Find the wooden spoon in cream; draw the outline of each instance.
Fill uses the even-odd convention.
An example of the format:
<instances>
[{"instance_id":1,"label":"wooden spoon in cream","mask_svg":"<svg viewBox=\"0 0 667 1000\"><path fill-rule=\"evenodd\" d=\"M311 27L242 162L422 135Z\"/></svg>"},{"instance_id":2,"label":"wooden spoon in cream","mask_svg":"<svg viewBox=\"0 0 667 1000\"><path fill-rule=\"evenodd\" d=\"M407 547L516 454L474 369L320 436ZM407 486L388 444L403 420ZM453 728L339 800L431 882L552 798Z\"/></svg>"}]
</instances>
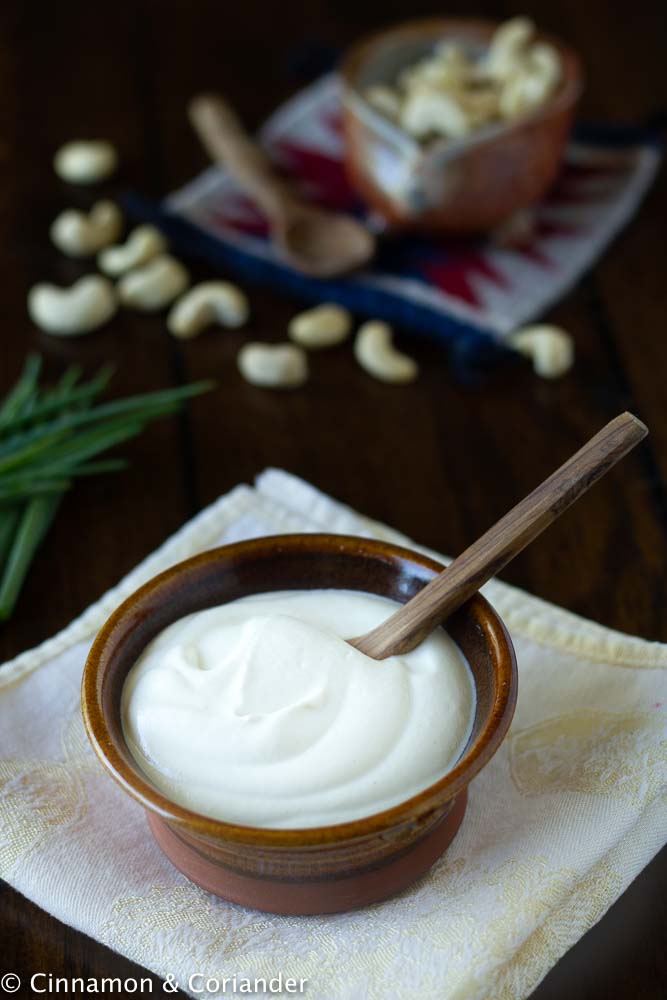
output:
<instances>
[{"instance_id":1,"label":"wooden spoon in cream","mask_svg":"<svg viewBox=\"0 0 667 1000\"><path fill-rule=\"evenodd\" d=\"M189 108L189 117L203 145L213 160L222 164L256 202L269 220L272 239L282 250L287 262L297 270L318 277L330 277L361 267L371 259L375 251L375 238L362 224L350 216L328 212L302 201L277 175L262 150L247 134L235 113L222 97L215 95L202 95L193 99Z\"/></svg>"},{"instance_id":2,"label":"wooden spoon in cream","mask_svg":"<svg viewBox=\"0 0 667 1000\"><path fill-rule=\"evenodd\" d=\"M637 418L626 411L610 422L556 471L468 548L414 597L381 624L366 634L347 641L370 657L378 660L408 652L416 647L494 575L506 565L626 454L648 434L647 427Z\"/></svg>"}]
</instances>

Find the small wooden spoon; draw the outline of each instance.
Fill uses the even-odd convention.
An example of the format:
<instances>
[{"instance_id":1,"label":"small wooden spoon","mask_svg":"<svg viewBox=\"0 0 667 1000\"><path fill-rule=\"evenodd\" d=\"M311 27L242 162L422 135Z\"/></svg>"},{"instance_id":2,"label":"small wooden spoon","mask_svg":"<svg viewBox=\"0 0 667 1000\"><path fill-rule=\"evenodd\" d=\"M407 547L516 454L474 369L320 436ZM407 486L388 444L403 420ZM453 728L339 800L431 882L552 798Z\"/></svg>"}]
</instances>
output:
<instances>
[{"instance_id":1,"label":"small wooden spoon","mask_svg":"<svg viewBox=\"0 0 667 1000\"><path fill-rule=\"evenodd\" d=\"M646 426L632 414L625 412L610 422L555 472L476 541L413 598L377 627L364 635L347 641L372 658L379 660L412 650L478 590L487 581L507 564L640 441L648 434Z\"/></svg>"},{"instance_id":2,"label":"small wooden spoon","mask_svg":"<svg viewBox=\"0 0 667 1000\"><path fill-rule=\"evenodd\" d=\"M331 277L362 266L371 259L375 251L375 238L363 225L348 215L330 213L301 201L282 180L277 177L269 161L256 143L248 136L235 113L222 97L215 95L202 95L193 99L189 107L189 117L203 145L213 160L222 164L258 204L269 220L272 239L282 250L287 260L295 269L317 277Z\"/></svg>"}]
</instances>

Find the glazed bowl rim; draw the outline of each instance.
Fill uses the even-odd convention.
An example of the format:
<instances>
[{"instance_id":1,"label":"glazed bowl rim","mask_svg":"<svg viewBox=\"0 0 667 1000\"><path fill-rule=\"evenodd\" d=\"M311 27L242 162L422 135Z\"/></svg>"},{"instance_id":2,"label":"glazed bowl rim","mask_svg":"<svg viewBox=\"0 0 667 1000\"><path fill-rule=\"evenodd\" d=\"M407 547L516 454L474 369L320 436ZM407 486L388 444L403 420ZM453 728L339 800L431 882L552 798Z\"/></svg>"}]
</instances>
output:
<instances>
[{"instance_id":1,"label":"glazed bowl rim","mask_svg":"<svg viewBox=\"0 0 667 1000\"><path fill-rule=\"evenodd\" d=\"M581 60L577 52L559 38L536 27L535 40L552 44L564 58L567 71L556 91L546 102L532 111L507 121L491 123L458 140L436 137L422 144L366 102L357 85L358 73L378 45L394 37L410 34L428 36L455 34L457 30L489 32L500 26L504 21L488 18L424 17L401 21L387 28L365 34L345 51L339 68L345 91L352 94L363 108L363 116L367 118L373 129L392 139L395 145L402 146L413 155L428 156L438 152L450 159L470 148L494 141L528 125L537 123L576 103L584 89L585 79Z\"/></svg>"},{"instance_id":2,"label":"glazed bowl rim","mask_svg":"<svg viewBox=\"0 0 667 1000\"><path fill-rule=\"evenodd\" d=\"M445 566L422 553L388 542L356 536L321 533L294 533L261 537L216 547L172 565L147 581L123 601L108 618L95 637L84 667L81 692L82 713L87 735L100 762L124 791L152 813L191 832L216 840L268 847L312 847L358 839L393 828L437 809L460 793L493 756L506 734L512 719L517 696L517 673L515 652L507 629L495 610L478 592L464 604L461 610L482 612L489 627L485 642L492 639L496 648L494 660L500 662L503 671L497 679L495 698L482 729L451 770L421 791L387 809L351 821L323 826L287 829L255 827L212 818L178 804L154 786L135 761L132 770L123 758L106 717L99 678L113 668L118 644L123 641L140 604L157 595L184 572L204 571L214 562L236 557L279 557L303 551L304 540L308 542L310 551L346 553L392 563L396 560L408 561L436 574ZM124 747L131 760L130 748L124 742Z\"/></svg>"}]
</instances>

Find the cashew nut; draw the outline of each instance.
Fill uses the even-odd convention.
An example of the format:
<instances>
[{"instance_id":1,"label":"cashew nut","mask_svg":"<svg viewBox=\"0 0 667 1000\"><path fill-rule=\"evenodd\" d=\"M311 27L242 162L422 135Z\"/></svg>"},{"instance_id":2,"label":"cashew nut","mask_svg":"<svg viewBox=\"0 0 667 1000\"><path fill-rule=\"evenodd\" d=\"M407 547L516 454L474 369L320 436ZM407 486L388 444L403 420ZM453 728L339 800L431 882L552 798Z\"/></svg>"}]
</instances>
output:
<instances>
[{"instance_id":1,"label":"cashew nut","mask_svg":"<svg viewBox=\"0 0 667 1000\"><path fill-rule=\"evenodd\" d=\"M64 336L85 334L103 325L113 316L117 308L117 298L113 285L108 279L98 275L89 275L81 278L67 289L49 284L38 284L31 289L28 296L28 311L34 323L42 329L50 333Z\"/></svg>"},{"instance_id":2,"label":"cashew nut","mask_svg":"<svg viewBox=\"0 0 667 1000\"><path fill-rule=\"evenodd\" d=\"M447 39L435 47L433 52L402 69L393 80L379 81L367 88L365 95L369 104L418 140L423 141L435 136L451 139L459 139L490 123L522 115L546 102L553 92L561 76L561 62L559 52L551 45L533 42L536 32L533 21L519 16L499 25L485 51L477 55Z\"/></svg>"},{"instance_id":3,"label":"cashew nut","mask_svg":"<svg viewBox=\"0 0 667 1000\"><path fill-rule=\"evenodd\" d=\"M402 108L401 117L401 125L408 132L418 138L422 139L433 133L451 138L458 138L467 134L471 128L471 119L459 102L451 94L433 89L416 88L409 93Z\"/></svg>"},{"instance_id":4,"label":"cashew nut","mask_svg":"<svg viewBox=\"0 0 667 1000\"><path fill-rule=\"evenodd\" d=\"M417 363L410 357L400 352L393 346L391 326L381 321L366 321L358 330L354 344L354 354L361 367L370 375L382 381L390 383L406 383L416 380L419 371Z\"/></svg>"},{"instance_id":5,"label":"cashew nut","mask_svg":"<svg viewBox=\"0 0 667 1000\"><path fill-rule=\"evenodd\" d=\"M117 151L111 143L103 140L87 141L82 140L69 142L62 146L54 156L54 168L59 177L68 182L78 184L94 184L106 179L114 173L117 167L118 161Z\"/></svg>"},{"instance_id":6,"label":"cashew nut","mask_svg":"<svg viewBox=\"0 0 667 1000\"><path fill-rule=\"evenodd\" d=\"M415 88L421 88L455 90L470 83L474 76L474 65L461 47L450 42L445 42L437 47L434 54L419 61L401 72L398 78L399 85L407 92Z\"/></svg>"},{"instance_id":7,"label":"cashew nut","mask_svg":"<svg viewBox=\"0 0 667 1000\"><path fill-rule=\"evenodd\" d=\"M501 24L493 34L486 57L485 68L488 74L494 78L505 79L517 68L527 48L535 33L535 24L527 17L515 17Z\"/></svg>"},{"instance_id":8,"label":"cashew nut","mask_svg":"<svg viewBox=\"0 0 667 1000\"><path fill-rule=\"evenodd\" d=\"M367 89L364 96L369 105L384 116L393 121L398 119L400 111L400 98L397 92L392 88L386 85L380 84L376 84Z\"/></svg>"},{"instance_id":9,"label":"cashew nut","mask_svg":"<svg viewBox=\"0 0 667 1000\"><path fill-rule=\"evenodd\" d=\"M478 86L464 89L458 92L458 101L462 109L467 116L470 130L476 129L498 118L499 108L499 95L496 88L492 86Z\"/></svg>"},{"instance_id":10,"label":"cashew nut","mask_svg":"<svg viewBox=\"0 0 667 1000\"><path fill-rule=\"evenodd\" d=\"M237 365L243 377L250 383L257 386L272 388L298 388L308 380L308 363L305 351L300 347L292 343L272 344L251 341L243 347L237 356Z\"/></svg>"},{"instance_id":11,"label":"cashew nut","mask_svg":"<svg viewBox=\"0 0 667 1000\"><path fill-rule=\"evenodd\" d=\"M185 294L172 308L167 319L167 327L173 335L182 339L189 339L199 334L208 326L214 323L227 327L239 327L247 320L249 313L248 301L244 293L233 284L222 281L208 281L198 285Z\"/></svg>"},{"instance_id":12,"label":"cashew nut","mask_svg":"<svg viewBox=\"0 0 667 1000\"><path fill-rule=\"evenodd\" d=\"M545 103L555 90L560 80L562 71L560 55L553 46L541 43L531 46L523 60L509 76L504 85L500 96L499 107L502 118L513 118L526 113Z\"/></svg>"},{"instance_id":13,"label":"cashew nut","mask_svg":"<svg viewBox=\"0 0 667 1000\"><path fill-rule=\"evenodd\" d=\"M551 379L560 377L570 370L574 362L574 339L564 330L556 326L544 324L535 324L516 331L509 337L509 344L522 354L532 360L534 372L543 378Z\"/></svg>"},{"instance_id":14,"label":"cashew nut","mask_svg":"<svg viewBox=\"0 0 667 1000\"><path fill-rule=\"evenodd\" d=\"M527 60L533 73L543 79L552 90L560 80L562 72L561 57L555 46L545 43L536 43L529 49Z\"/></svg>"},{"instance_id":15,"label":"cashew nut","mask_svg":"<svg viewBox=\"0 0 667 1000\"><path fill-rule=\"evenodd\" d=\"M464 47L460 44L449 40L445 40L437 45L432 59L440 65L448 67L456 76L458 80L463 76L472 74L473 68L473 64Z\"/></svg>"},{"instance_id":16,"label":"cashew nut","mask_svg":"<svg viewBox=\"0 0 667 1000\"><path fill-rule=\"evenodd\" d=\"M106 200L95 203L88 214L75 209L69 209L61 213L53 222L50 231L52 241L62 252L73 257L84 257L93 255L116 239L122 230L123 220L120 210L115 203Z\"/></svg>"},{"instance_id":17,"label":"cashew nut","mask_svg":"<svg viewBox=\"0 0 667 1000\"><path fill-rule=\"evenodd\" d=\"M291 340L308 349L320 349L330 347L341 343L349 336L352 326L352 317L348 310L335 304L323 304L311 309L300 313L293 317L288 326L288 334Z\"/></svg>"},{"instance_id":18,"label":"cashew nut","mask_svg":"<svg viewBox=\"0 0 667 1000\"><path fill-rule=\"evenodd\" d=\"M109 246L99 254L98 265L103 272L113 277L118 276L134 268L140 267L156 256L163 253L167 250L167 242L161 232L152 225L141 225L134 229L129 235L125 243L120 245Z\"/></svg>"},{"instance_id":19,"label":"cashew nut","mask_svg":"<svg viewBox=\"0 0 667 1000\"><path fill-rule=\"evenodd\" d=\"M160 310L175 300L189 285L189 274L181 262L170 256L165 254L154 258L142 267L131 271L121 278L117 286L118 294L121 304L147 312Z\"/></svg>"}]
</instances>

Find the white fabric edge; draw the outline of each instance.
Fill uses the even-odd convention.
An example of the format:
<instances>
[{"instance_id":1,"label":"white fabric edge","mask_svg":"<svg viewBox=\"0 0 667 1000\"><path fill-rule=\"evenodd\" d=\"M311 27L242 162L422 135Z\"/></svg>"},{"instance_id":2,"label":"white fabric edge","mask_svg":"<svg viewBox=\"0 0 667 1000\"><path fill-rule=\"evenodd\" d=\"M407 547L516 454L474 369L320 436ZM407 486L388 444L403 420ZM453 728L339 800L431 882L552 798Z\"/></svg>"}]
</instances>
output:
<instances>
[{"instance_id":1,"label":"white fabric edge","mask_svg":"<svg viewBox=\"0 0 667 1000\"><path fill-rule=\"evenodd\" d=\"M351 507L329 497L314 486L284 470L268 468L255 478L256 489L241 483L196 515L60 632L0 666L0 688L8 686L55 656L94 635L117 606L146 581L169 566L207 547L219 534L226 521L236 518L258 497L311 521L320 530L359 535L359 523L367 526L367 533L426 553L436 559L447 562L447 557L415 543L398 531L356 512ZM495 579L483 589L513 633L524 636L549 647L562 649L588 659L616 665L655 669L667 668L667 645L631 636L608 628L557 607L508 584ZM324 524L319 528L318 510L326 510ZM332 505L338 515L334 520L331 515Z\"/></svg>"},{"instance_id":2,"label":"white fabric edge","mask_svg":"<svg viewBox=\"0 0 667 1000\"><path fill-rule=\"evenodd\" d=\"M550 956L538 971L519 1000L529 997L555 966L606 914L623 895L631 884L651 862L666 843L659 831L667 827L667 801L661 796L648 803L631 828L624 833L592 867L587 874L589 878L602 866L610 866L622 881L606 894L604 907L591 922L586 919L584 929L576 925L572 926L569 933L559 943L556 956ZM581 886L580 881L545 914L543 919L534 929L532 934L548 931L551 924L557 922L560 914L576 901L577 893ZM514 963L522 966L521 953L531 937L518 944L516 948L498 964L496 982L492 982L484 1000L494 1000L497 994L496 986L498 978Z\"/></svg>"}]
</instances>

